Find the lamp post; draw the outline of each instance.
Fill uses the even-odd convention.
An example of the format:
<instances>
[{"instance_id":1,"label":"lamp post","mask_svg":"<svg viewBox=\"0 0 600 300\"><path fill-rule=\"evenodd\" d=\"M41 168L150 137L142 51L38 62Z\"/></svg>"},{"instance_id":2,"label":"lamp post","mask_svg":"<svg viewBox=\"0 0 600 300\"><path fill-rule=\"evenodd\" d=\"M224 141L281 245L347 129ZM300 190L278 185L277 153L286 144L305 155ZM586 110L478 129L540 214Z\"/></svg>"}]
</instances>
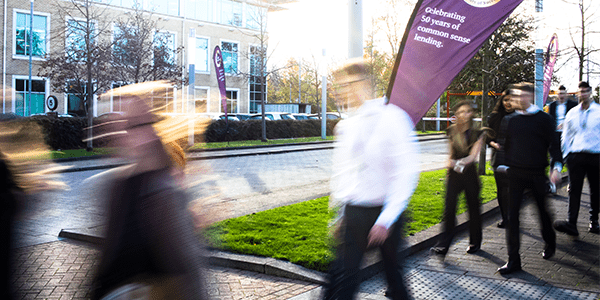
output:
<instances>
[{"instance_id":1,"label":"lamp post","mask_svg":"<svg viewBox=\"0 0 600 300\"><path fill-rule=\"evenodd\" d=\"M28 107L29 115L31 115L32 89L32 64L33 42L33 10L34 0L30 0L30 12L29 45L29 67L28 90ZM26 115L24 112L24 116ZM24 108L25 110L25 105Z\"/></svg>"},{"instance_id":2,"label":"lamp post","mask_svg":"<svg viewBox=\"0 0 600 300\"><path fill-rule=\"evenodd\" d=\"M537 19L536 39L535 60L535 84L534 82L535 90L535 105L542 109L543 106L543 84L544 64L543 49L541 49L541 34L539 29L542 17L543 7L543 0L536 0L535 6Z\"/></svg>"}]
</instances>

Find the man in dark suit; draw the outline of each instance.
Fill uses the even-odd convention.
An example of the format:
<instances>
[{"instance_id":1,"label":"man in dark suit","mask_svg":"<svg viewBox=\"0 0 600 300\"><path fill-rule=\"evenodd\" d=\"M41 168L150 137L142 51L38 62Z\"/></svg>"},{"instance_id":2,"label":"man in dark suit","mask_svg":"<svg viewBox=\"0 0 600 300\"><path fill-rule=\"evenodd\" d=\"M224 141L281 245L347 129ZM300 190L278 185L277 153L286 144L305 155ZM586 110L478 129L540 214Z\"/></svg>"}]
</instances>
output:
<instances>
[{"instance_id":1,"label":"man in dark suit","mask_svg":"<svg viewBox=\"0 0 600 300\"><path fill-rule=\"evenodd\" d=\"M558 100L553 102L548 105L549 110L548 111L549 115L554 119L556 126L556 135L558 136L559 140L563 130L563 125L566 114L570 110L578 104L577 102L568 98L568 94L564 85L560 85L558 95Z\"/></svg>"},{"instance_id":2,"label":"man in dark suit","mask_svg":"<svg viewBox=\"0 0 600 300\"><path fill-rule=\"evenodd\" d=\"M552 118L532 103L534 96L533 83L518 83L511 90L511 98L515 112L503 118L501 134L504 138L500 148L505 151L505 164L508 169L509 186L508 225L506 231L508 255L508 262L497 270L502 274L506 274L521 270L520 254L519 215L524 189L531 189L540 215L543 239L546 244L542 255L545 260L554 256L556 244L556 235L552 226L552 221L547 209L546 197L547 191L547 178L545 172L548 162L547 156L549 151L552 159L551 181L555 184L559 182L562 168L562 159L559 141L554 134L555 128Z\"/></svg>"}]
</instances>

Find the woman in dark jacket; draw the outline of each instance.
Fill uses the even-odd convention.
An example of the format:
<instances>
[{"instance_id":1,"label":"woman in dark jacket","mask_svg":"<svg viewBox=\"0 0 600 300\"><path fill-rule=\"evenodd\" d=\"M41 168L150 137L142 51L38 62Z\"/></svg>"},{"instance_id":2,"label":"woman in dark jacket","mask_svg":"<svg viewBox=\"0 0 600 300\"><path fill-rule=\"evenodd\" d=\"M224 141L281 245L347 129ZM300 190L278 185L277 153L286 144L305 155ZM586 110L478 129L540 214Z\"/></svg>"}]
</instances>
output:
<instances>
[{"instance_id":1,"label":"woman in dark jacket","mask_svg":"<svg viewBox=\"0 0 600 300\"><path fill-rule=\"evenodd\" d=\"M487 142L492 148L492 157L491 164L494 170L494 174L497 188L497 198L502 217L502 220L496 225L500 228L504 228L506 225L509 193L508 188L508 178L506 177L506 173L497 171L498 166L502 164L502 153L499 152L500 148L498 140L501 129L502 120L505 116L514 112L511 103L509 88L503 92L501 97L497 102L493 111L488 117L488 126L495 131L493 137Z\"/></svg>"},{"instance_id":2,"label":"woman in dark jacket","mask_svg":"<svg viewBox=\"0 0 600 300\"><path fill-rule=\"evenodd\" d=\"M480 249L482 238L482 230L480 212L480 201L479 196L480 184L475 161L484 143L485 134L479 129L473 127L473 117L474 111L469 101L462 101L454 107L457 122L447 129L450 145L450 158L447 178L444 217L444 231L438 245L431 250L436 254L445 255L453 239L456 220L456 211L458 196L461 192L465 191L470 221L470 244L466 253L475 253Z\"/></svg>"}]
</instances>

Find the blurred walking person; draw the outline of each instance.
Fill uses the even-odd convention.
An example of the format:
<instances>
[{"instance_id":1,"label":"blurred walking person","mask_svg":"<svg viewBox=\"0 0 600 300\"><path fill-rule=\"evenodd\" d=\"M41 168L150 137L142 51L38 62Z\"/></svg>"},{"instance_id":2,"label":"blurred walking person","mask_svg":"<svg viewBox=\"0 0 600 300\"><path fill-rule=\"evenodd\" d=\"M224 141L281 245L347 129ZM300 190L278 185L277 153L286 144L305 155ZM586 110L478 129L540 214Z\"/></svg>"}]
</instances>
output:
<instances>
[{"instance_id":1,"label":"blurred walking person","mask_svg":"<svg viewBox=\"0 0 600 300\"><path fill-rule=\"evenodd\" d=\"M127 86L111 92L121 96L125 102L125 122L118 130L106 135L113 137L121 155L133 163L121 169L113 178L109 192L109 218L106 233L106 240L97 272L93 284L93 299L117 299L123 295L140 297L142 295L151 299L207 299L203 286L201 267L202 248L195 234L192 218L187 208L188 200L186 193L179 188L177 181L177 174L182 174L185 163L183 150L175 143L163 143L156 129L159 119L145 102L150 98L150 94L157 98L156 90L167 89L171 86L164 82L154 82L139 85ZM176 132L172 131L168 133L177 136ZM125 133L122 135L111 135L114 133Z\"/></svg>"},{"instance_id":2,"label":"blurred walking person","mask_svg":"<svg viewBox=\"0 0 600 300\"><path fill-rule=\"evenodd\" d=\"M502 219L496 226L500 228L505 228L508 219L507 215L509 192L509 186L508 179L505 172L499 172L497 168L502 164L504 153L500 150L500 146L498 142L498 136L501 129L501 121L505 116L514 112L510 97L510 86L509 89L505 90L496 104L492 112L488 117L488 127L494 131L493 136L489 142L489 144L492 148L492 152L491 165L494 171L494 175L497 189L497 199L501 214Z\"/></svg>"},{"instance_id":3,"label":"blurred walking person","mask_svg":"<svg viewBox=\"0 0 600 300\"><path fill-rule=\"evenodd\" d=\"M388 286L388 294L393 299L411 299L403 281L402 258L399 252L403 229L403 223L400 216L407 206L410 198L418 182L419 165L417 148L412 131L413 124L408 114L397 106L386 104L385 98L371 100L370 79L367 72L367 66L363 60L352 60L334 74L335 78L336 101L343 107L358 108L349 118L339 122L336 128L337 143L333 156L332 194L331 205L339 207L340 221L338 228L336 258L329 271L329 282L325 287L324 299L354 299L359 283L358 273L363 255L370 248L377 247L381 249Z\"/></svg>"},{"instance_id":4,"label":"blurred walking person","mask_svg":"<svg viewBox=\"0 0 600 300\"><path fill-rule=\"evenodd\" d=\"M481 187L477 171L476 162L485 140L485 133L478 129L473 127L473 117L474 111L469 101L460 101L454 108L457 123L452 125L447 130L450 143L450 156L446 182L446 191L444 215L444 231L437 245L432 250L435 254L446 255L455 233L456 215L456 209L459 194L464 191L466 197L469 215L470 242L466 253L475 253L480 249L482 240L482 229L480 211L480 200L479 195Z\"/></svg>"},{"instance_id":5,"label":"blurred walking person","mask_svg":"<svg viewBox=\"0 0 600 300\"><path fill-rule=\"evenodd\" d=\"M534 97L534 89L533 84L525 82L513 85L510 93L516 113L503 117L500 135L504 143L499 146L505 153L505 165L498 168L507 169L509 181L510 198L508 208L508 224L506 233L508 254L508 262L497 270L500 274L506 274L521 270L520 250L519 215L525 189L531 189L532 193L537 205L540 219L542 235L545 245L542 255L543 259L549 259L554 255L556 247L556 235L552 227L551 217L547 209L546 197L548 191L545 170L548 165L548 151L552 158L551 181L555 184L559 182L562 168L562 159L559 147L559 142L556 138L554 122L551 117L536 106L532 104Z\"/></svg>"},{"instance_id":6,"label":"blurred walking person","mask_svg":"<svg viewBox=\"0 0 600 300\"><path fill-rule=\"evenodd\" d=\"M562 152L568 167L570 183L568 211L568 220L559 220L554 223L554 229L576 237L579 233L576 226L579 212L582 192L585 177L587 177L590 188L590 197L591 205L588 231L594 233L600 233L598 218L599 217L600 195L600 105L592 100L591 96L592 90L587 82L582 81L579 85L579 105L568 112L565 118L562 135Z\"/></svg>"}]
</instances>

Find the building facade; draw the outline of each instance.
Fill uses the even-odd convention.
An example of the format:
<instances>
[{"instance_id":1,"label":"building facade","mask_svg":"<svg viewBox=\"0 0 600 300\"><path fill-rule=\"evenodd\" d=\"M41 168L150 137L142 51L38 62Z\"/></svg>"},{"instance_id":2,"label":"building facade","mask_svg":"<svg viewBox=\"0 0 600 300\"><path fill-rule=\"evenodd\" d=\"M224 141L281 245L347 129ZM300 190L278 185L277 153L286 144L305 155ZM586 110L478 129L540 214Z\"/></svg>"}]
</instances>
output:
<instances>
[{"instance_id":1,"label":"building facade","mask_svg":"<svg viewBox=\"0 0 600 300\"><path fill-rule=\"evenodd\" d=\"M227 108L229 112L250 113L257 112L261 99L260 87L252 74L256 71L256 59L253 55L260 46L266 23L261 22L269 11L281 9L278 5L287 1L242 0L83 0L101 13L99 19L94 21L98 28L110 28L117 18L132 13L136 6L146 13L156 24L167 45L173 50L173 58L183 70L184 77L193 79L192 87L175 88L164 94L165 99L157 99L167 113L221 113L223 109L212 57L216 46L221 47L226 74L227 94ZM58 11L57 3L64 7L76 0L38 0L33 3L33 22L31 23L31 2L26 0L3 0L3 15L2 29L4 46L2 50L2 112L26 116L50 111L45 103L49 96L55 96L59 105L56 111L60 114L85 115L84 105L77 95L69 93L69 89L53 90L50 80L40 76L40 65L52 51L65 52L68 45L75 45L82 40L72 36L55 34L58 28L69 28L74 18L68 18ZM121 110L121 100L111 97L99 97L94 95L94 115ZM29 72L30 66L32 75L31 95L29 91ZM129 84L115 81L114 87ZM182 49L177 55L174 49Z\"/></svg>"}]
</instances>

